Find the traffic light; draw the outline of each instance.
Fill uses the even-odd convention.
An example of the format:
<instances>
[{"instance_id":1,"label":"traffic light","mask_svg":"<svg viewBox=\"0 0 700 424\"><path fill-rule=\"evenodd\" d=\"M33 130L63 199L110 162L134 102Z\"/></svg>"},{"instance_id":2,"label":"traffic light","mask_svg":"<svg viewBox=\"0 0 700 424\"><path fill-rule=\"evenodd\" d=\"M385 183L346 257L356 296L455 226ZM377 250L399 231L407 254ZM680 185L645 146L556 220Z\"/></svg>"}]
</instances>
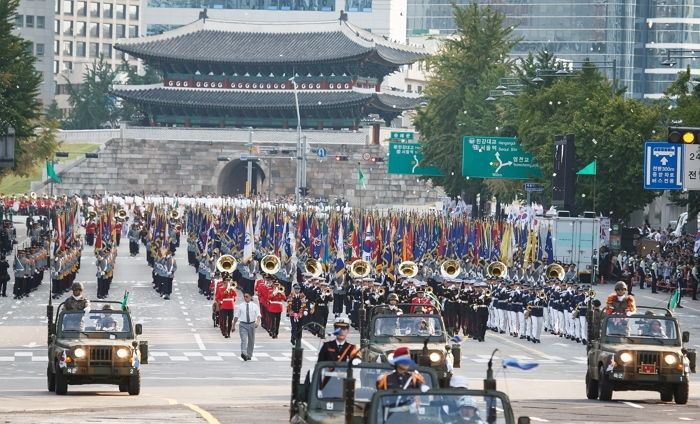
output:
<instances>
[{"instance_id":1,"label":"traffic light","mask_svg":"<svg viewBox=\"0 0 700 424\"><path fill-rule=\"evenodd\" d=\"M336 161L348 161L348 156L344 155L336 155L335 158Z\"/></svg>"},{"instance_id":2,"label":"traffic light","mask_svg":"<svg viewBox=\"0 0 700 424\"><path fill-rule=\"evenodd\" d=\"M384 162L384 158L380 157L372 157L371 160L371 162Z\"/></svg>"},{"instance_id":3,"label":"traffic light","mask_svg":"<svg viewBox=\"0 0 700 424\"><path fill-rule=\"evenodd\" d=\"M700 128L696 127L668 127L668 142L674 144L700 144Z\"/></svg>"}]
</instances>

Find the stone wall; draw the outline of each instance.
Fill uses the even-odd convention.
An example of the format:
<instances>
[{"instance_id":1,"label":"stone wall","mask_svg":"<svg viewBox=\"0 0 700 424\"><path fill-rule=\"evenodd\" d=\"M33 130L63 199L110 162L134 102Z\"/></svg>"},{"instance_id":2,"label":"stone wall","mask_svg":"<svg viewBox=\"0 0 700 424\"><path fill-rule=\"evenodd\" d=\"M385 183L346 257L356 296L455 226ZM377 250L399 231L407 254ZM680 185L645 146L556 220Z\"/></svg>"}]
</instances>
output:
<instances>
[{"instance_id":1,"label":"stone wall","mask_svg":"<svg viewBox=\"0 0 700 424\"><path fill-rule=\"evenodd\" d=\"M220 181L224 167L236 165L241 155L247 153L246 146L224 142L162 141L127 139L112 139L98 152L98 158L80 160L71 168L60 173L63 183L55 185L54 190L57 194L120 192L183 192L192 194L221 193L227 181ZM327 157L321 159L309 152L307 164L307 186L312 197L334 198L342 196L356 206L385 205L425 204L437 201L443 193L410 176L387 174L387 162L375 162L364 160L363 156L386 158L386 149L378 145L339 145L325 147L328 153ZM258 180L257 187L260 193L270 192L276 195L294 194L295 185L296 161L288 155L284 157L262 154L259 164L263 174ZM367 184L366 189L360 189L358 178L358 166L362 169ZM255 146L262 150L273 147L289 150L289 146L279 146L256 142ZM349 161L335 161L335 155L346 155ZM223 162L216 159L222 156L232 158L232 162Z\"/></svg>"}]
</instances>

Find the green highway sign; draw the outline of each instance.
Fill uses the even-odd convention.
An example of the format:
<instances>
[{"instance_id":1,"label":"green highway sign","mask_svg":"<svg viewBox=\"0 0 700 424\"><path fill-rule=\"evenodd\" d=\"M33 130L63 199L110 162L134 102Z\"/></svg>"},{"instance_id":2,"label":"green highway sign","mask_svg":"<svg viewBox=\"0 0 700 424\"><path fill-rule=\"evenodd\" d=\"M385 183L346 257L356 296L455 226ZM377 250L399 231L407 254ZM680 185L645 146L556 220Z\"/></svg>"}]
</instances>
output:
<instances>
[{"instance_id":1,"label":"green highway sign","mask_svg":"<svg viewBox=\"0 0 700 424\"><path fill-rule=\"evenodd\" d=\"M442 176L441 171L436 167L420 167L419 165L423 158L420 144L414 143L391 142L389 145L389 154L388 173L393 174L404 174L430 176Z\"/></svg>"},{"instance_id":2,"label":"green highway sign","mask_svg":"<svg viewBox=\"0 0 700 424\"><path fill-rule=\"evenodd\" d=\"M391 140L401 140L410 141L414 139L414 132L392 131L390 137Z\"/></svg>"},{"instance_id":3,"label":"green highway sign","mask_svg":"<svg viewBox=\"0 0 700 424\"><path fill-rule=\"evenodd\" d=\"M491 179L529 179L541 177L541 172L533 157L528 153L524 152L515 137L469 136L463 136L462 176Z\"/></svg>"}]
</instances>

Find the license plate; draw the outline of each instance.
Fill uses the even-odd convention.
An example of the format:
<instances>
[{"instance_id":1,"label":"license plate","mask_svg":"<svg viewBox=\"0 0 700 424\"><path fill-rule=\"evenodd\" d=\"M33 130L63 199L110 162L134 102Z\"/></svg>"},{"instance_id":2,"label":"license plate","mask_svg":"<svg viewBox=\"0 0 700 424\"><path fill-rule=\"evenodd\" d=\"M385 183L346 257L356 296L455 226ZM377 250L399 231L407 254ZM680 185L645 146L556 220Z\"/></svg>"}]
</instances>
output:
<instances>
[{"instance_id":1,"label":"license plate","mask_svg":"<svg viewBox=\"0 0 700 424\"><path fill-rule=\"evenodd\" d=\"M641 364L640 370L640 374L657 374L656 364Z\"/></svg>"}]
</instances>

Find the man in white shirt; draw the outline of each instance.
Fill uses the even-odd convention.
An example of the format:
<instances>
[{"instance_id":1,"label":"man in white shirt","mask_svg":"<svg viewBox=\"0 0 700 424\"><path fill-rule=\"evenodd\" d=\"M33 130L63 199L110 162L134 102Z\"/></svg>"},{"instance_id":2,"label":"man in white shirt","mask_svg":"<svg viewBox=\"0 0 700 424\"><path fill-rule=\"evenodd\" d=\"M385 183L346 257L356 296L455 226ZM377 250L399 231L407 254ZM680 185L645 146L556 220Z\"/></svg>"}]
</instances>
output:
<instances>
[{"instance_id":1,"label":"man in white shirt","mask_svg":"<svg viewBox=\"0 0 700 424\"><path fill-rule=\"evenodd\" d=\"M245 361L251 360L252 358L255 341L255 329L260 325L261 315L258 305L252 302L252 297L250 293L244 293L244 302L237 304L234 310L234 320L231 331L235 331L236 323L240 321L240 326L239 326L241 342L241 358Z\"/></svg>"}]
</instances>

